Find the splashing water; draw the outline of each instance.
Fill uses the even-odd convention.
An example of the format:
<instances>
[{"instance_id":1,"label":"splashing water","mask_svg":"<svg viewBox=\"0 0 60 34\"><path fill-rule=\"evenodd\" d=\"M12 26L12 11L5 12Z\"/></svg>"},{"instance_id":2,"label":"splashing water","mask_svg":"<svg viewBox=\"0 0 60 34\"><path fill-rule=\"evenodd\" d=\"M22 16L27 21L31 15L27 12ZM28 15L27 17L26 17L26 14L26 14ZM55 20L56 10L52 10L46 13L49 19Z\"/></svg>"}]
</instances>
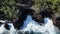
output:
<instances>
[{"instance_id":1,"label":"splashing water","mask_svg":"<svg viewBox=\"0 0 60 34\"><path fill-rule=\"evenodd\" d=\"M42 26L38 24L38 23L33 20L32 19L30 15L28 15L26 21L25 20L24 25L22 31L25 31L23 32L28 31L30 32L33 31L33 34L38 34L36 33L43 34L57 34L56 29L53 24L53 23L52 19L46 18L44 18L44 25L42 25Z\"/></svg>"},{"instance_id":2,"label":"splashing water","mask_svg":"<svg viewBox=\"0 0 60 34\"><path fill-rule=\"evenodd\" d=\"M4 29L4 25L5 24L1 25L0 30L0 34L4 33L5 27Z\"/></svg>"},{"instance_id":3,"label":"splashing water","mask_svg":"<svg viewBox=\"0 0 60 34\"><path fill-rule=\"evenodd\" d=\"M42 19L44 20L44 24L42 26L38 24L38 23L31 19L33 18L29 15L28 15L26 20L24 22L23 26L21 30L16 30L13 25L12 23L8 23L8 25L11 25L10 29L11 28L10 30L6 30L4 27L4 23L0 28L0 34L60 34L58 31L58 30L53 24L53 23L52 19L46 18Z\"/></svg>"},{"instance_id":4,"label":"splashing water","mask_svg":"<svg viewBox=\"0 0 60 34\"><path fill-rule=\"evenodd\" d=\"M52 19L46 18L44 18L44 23L46 23L44 26L45 30L46 28L48 32L48 34L56 34L53 23Z\"/></svg>"},{"instance_id":5,"label":"splashing water","mask_svg":"<svg viewBox=\"0 0 60 34\"><path fill-rule=\"evenodd\" d=\"M15 34L16 30L13 25L12 23L8 23L8 24L10 28L10 30L8 30L3 26L6 24L3 24L0 28L0 34Z\"/></svg>"},{"instance_id":6,"label":"splashing water","mask_svg":"<svg viewBox=\"0 0 60 34\"><path fill-rule=\"evenodd\" d=\"M11 27L10 31L9 29L10 33L11 34L15 34L16 30L13 25L12 23L8 23Z\"/></svg>"}]
</instances>

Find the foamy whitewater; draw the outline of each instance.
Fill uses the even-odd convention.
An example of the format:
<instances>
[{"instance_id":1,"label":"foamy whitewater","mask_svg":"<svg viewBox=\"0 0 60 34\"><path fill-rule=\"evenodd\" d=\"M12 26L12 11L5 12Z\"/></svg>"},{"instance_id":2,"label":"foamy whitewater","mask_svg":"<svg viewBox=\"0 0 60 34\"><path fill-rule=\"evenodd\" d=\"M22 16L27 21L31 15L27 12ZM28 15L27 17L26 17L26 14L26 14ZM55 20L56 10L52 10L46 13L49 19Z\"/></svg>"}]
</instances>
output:
<instances>
[{"instance_id":1,"label":"foamy whitewater","mask_svg":"<svg viewBox=\"0 0 60 34\"><path fill-rule=\"evenodd\" d=\"M42 26L38 24L38 23L31 19L33 18L29 15L28 15L26 20L24 22L23 27L21 27L21 30L16 30L13 25L12 23L8 23L8 26L9 24L11 29L10 30L6 30L4 27L4 23L0 28L0 34L60 34L57 27L54 26L53 23L52 19L46 18L44 18L44 24Z\"/></svg>"},{"instance_id":2,"label":"foamy whitewater","mask_svg":"<svg viewBox=\"0 0 60 34\"><path fill-rule=\"evenodd\" d=\"M26 21L24 23L23 29L22 29L24 32L27 31L31 32L32 30L33 34L39 34L37 33L42 34L57 34L58 29L53 25L53 23L52 19L47 18L49 17L45 18L44 19L44 24L42 26L38 24L38 23L31 19L33 18L29 15L28 14Z\"/></svg>"}]
</instances>

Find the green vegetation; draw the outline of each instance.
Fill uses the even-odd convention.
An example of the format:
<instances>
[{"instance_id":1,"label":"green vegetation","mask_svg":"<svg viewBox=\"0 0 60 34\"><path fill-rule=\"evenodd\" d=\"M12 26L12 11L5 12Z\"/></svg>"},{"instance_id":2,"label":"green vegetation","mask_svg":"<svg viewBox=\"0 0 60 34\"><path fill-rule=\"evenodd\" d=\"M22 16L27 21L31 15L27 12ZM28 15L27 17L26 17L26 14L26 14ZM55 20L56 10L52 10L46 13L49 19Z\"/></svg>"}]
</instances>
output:
<instances>
[{"instance_id":1,"label":"green vegetation","mask_svg":"<svg viewBox=\"0 0 60 34\"><path fill-rule=\"evenodd\" d=\"M18 9L17 9L15 0L0 0L0 4L1 8L0 6L1 9L0 10L5 12L6 16L7 17L12 18L17 17L18 11ZM33 5L37 8L40 8L40 10L42 6L47 5L45 6L50 5L54 12L57 12L57 14L60 14L60 0L32 0L35 1L35 5Z\"/></svg>"},{"instance_id":2,"label":"green vegetation","mask_svg":"<svg viewBox=\"0 0 60 34\"><path fill-rule=\"evenodd\" d=\"M51 6L51 7L55 13L56 11L58 16L59 13L60 15L60 0L35 0L35 7L41 8L42 6L46 5L47 7L47 5Z\"/></svg>"},{"instance_id":3,"label":"green vegetation","mask_svg":"<svg viewBox=\"0 0 60 34\"><path fill-rule=\"evenodd\" d=\"M5 1L2 0L2 4L1 2L2 6L0 10L5 12L6 16L6 17L13 18L17 17L17 8L15 4L15 1L13 0L3 0Z\"/></svg>"}]
</instances>

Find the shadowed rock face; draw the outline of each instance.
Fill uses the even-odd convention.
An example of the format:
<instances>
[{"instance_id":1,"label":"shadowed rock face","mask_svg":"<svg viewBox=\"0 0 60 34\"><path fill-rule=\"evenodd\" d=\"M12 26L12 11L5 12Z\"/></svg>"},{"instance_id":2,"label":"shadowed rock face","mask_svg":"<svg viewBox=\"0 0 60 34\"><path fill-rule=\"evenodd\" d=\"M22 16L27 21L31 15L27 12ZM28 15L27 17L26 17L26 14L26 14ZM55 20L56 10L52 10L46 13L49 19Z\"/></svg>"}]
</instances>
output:
<instances>
[{"instance_id":1,"label":"shadowed rock face","mask_svg":"<svg viewBox=\"0 0 60 34\"><path fill-rule=\"evenodd\" d=\"M5 24L4 27L8 30L12 29L11 28L11 25Z\"/></svg>"},{"instance_id":2,"label":"shadowed rock face","mask_svg":"<svg viewBox=\"0 0 60 34\"><path fill-rule=\"evenodd\" d=\"M37 22L41 25L41 23L45 22L42 20L46 17L48 17L52 19L52 18L54 14L51 8L50 7L46 8L44 8L44 9L39 12L41 13L36 13L33 9L29 9L23 8L21 6L19 13L19 17L17 21L13 23L13 24L16 29L20 29L20 27L22 27L24 23L24 22L29 14L30 15L31 15L33 20Z\"/></svg>"},{"instance_id":3,"label":"shadowed rock face","mask_svg":"<svg viewBox=\"0 0 60 34\"><path fill-rule=\"evenodd\" d=\"M13 24L16 29L20 29L20 27L22 27L24 23L24 22L29 14L30 15L31 15L33 20L34 20L39 23L42 23L42 18L40 14L35 12L33 9L31 9L21 8L19 12L19 17L17 21L13 23Z\"/></svg>"},{"instance_id":4,"label":"shadowed rock face","mask_svg":"<svg viewBox=\"0 0 60 34\"><path fill-rule=\"evenodd\" d=\"M9 22L8 23L4 20L0 20L0 26L4 25L4 28L8 30L12 29L11 28L11 25L8 24Z\"/></svg>"},{"instance_id":5,"label":"shadowed rock face","mask_svg":"<svg viewBox=\"0 0 60 34\"><path fill-rule=\"evenodd\" d=\"M53 10L49 7L45 8L40 11L40 13L42 16L42 18L47 17L52 18L54 14Z\"/></svg>"},{"instance_id":6,"label":"shadowed rock face","mask_svg":"<svg viewBox=\"0 0 60 34\"><path fill-rule=\"evenodd\" d=\"M0 11L0 19L4 20L5 18L5 13L2 11Z\"/></svg>"},{"instance_id":7,"label":"shadowed rock face","mask_svg":"<svg viewBox=\"0 0 60 34\"><path fill-rule=\"evenodd\" d=\"M57 17L56 19L56 23L54 25L58 27L60 30L60 17Z\"/></svg>"},{"instance_id":8,"label":"shadowed rock face","mask_svg":"<svg viewBox=\"0 0 60 34\"><path fill-rule=\"evenodd\" d=\"M5 24L1 22L0 21L0 26L1 28L2 24Z\"/></svg>"},{"instance_id":9,"label":"shadowed rock face","mask_svg":"<svg viewBox=\"0 0 60 34\"><path fill-rule=\"evenodd\" d=\"M13 23L13 24L16 29L20 29L20 27L22 27L24 23L25 19L26 21L27 15L33 15L34 10L30 9L21 8L21 10L19 12L19 17L17 21Z\"/></svg>"},{"instance_id":10,"label":"shadowed rock face","mask_svg":"<svg viewBox=\"0 0 60 34\"><path fill-rule=\"evenodd\" d=\"M38 13L34 13L32 16L32 19L41 25L42 25L43 19L42 20L42 15Z\"/></svg>"},{"instance_id":11,"label":"shadowed rock face","mask_svg":"<svg viewBox=\"0 0 60 34\"><path fill-rule=\"evenodd\" d=\"M55 14L51 8L49 7L45 9L44 7L42 11L41 9L40 15L42 15L42 19L43 18L47 17L53 20L53 25L58 27L60 30L60 17L56 18Z\"/></svg>"},{"instance_id":12,"label":"shadowed rock face","mask_svg":"<svg viewBox=\"0 0 60 34\"><path fill-rule=\"evenodd\" d=\"M1 27L4 23L1 22L5 22L1 20L5 20L5 16L6 14L2 11L0 11L0 25Z\"/></svg>"},{"instance_id":13,"label":"shadowed rock face","mask_svg":"<svg viewBox=\"0 0 60 34\"><path fill-rule=\"evenodd\" d=\"M47 17L53 20L53 24L55 24L55 20L56 18L55 14L50 6L46 7L47 8L43 7L42 8L40 11L40 14L42 17L43 18Z\"/></svg>"}]
</instances>

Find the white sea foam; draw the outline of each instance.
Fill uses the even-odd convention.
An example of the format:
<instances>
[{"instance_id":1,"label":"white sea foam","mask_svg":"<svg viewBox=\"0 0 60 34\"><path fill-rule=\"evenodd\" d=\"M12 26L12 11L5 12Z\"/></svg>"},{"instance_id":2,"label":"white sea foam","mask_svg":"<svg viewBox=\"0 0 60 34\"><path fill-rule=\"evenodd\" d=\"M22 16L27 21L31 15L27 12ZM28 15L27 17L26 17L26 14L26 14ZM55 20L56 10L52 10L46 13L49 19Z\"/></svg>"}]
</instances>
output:
<instances>
[{"instance_id":1,"label":"white sea foam","mask_svg":"<svg viewBox=\"0 0 60 34\"><path fill-rule=\"evenodd\" d=\"M30 15L28 15L26 21L25 20L24 25L22 31L25 31L23 32L27 31L31 32L31 31L44 34L56 34L56 31L54 26L53 23L52 19L46 18L44 18L44 22L45 24L41 26L42 25L40 25L36 22L33 20L32 19Z\"/></svg>"},{"instance_id":2,"label":"white sea foam","mask_svg":"<svg viewBox=\"0 0 60 34\"><path fill-rule=\"evenodd\" d=\"M32 33L31 32L32 30L33 34L39 34L37 33L42 34L60 34L58 31L58 28L53 25L53 23L52 19L46 18L44 18L44 24L42 26L38 24L38 23L31 19L33 18L29 15L28 15L26 20L24 22L23 26L21 30L16 30L13 25L13 23L8 23L8 25L11 25L11 29L9 30L5 29L4 24L0 27L0 34L4 34L2 33L9 34L20 34L18 33L23 34L26 32Z\"/></svg>"}]
</instances>

